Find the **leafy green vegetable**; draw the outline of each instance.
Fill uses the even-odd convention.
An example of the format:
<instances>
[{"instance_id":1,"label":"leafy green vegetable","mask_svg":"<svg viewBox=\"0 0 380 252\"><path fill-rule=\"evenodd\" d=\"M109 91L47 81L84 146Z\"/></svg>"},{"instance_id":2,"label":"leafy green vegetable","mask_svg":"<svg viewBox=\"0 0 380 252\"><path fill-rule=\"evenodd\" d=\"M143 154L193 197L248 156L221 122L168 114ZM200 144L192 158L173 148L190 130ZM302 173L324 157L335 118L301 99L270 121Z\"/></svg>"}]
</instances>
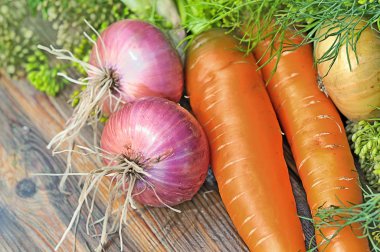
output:
<instances>
[{"instance_id":1,"label":"leafy green vegetable","mask_svg":"<svg viewBox=\"0 0 380 252\"><path fill-rule=\"evenodd\" d=\"M349 122L346 128L347 133L349 138L352 142L351 146L355 154L359 156L359 160L360 164L365 176L368 181L369 185L374 189L380 192L380 118L379 120L365 121L361 121L357 123Z\"/></svg>"}]
</instances>

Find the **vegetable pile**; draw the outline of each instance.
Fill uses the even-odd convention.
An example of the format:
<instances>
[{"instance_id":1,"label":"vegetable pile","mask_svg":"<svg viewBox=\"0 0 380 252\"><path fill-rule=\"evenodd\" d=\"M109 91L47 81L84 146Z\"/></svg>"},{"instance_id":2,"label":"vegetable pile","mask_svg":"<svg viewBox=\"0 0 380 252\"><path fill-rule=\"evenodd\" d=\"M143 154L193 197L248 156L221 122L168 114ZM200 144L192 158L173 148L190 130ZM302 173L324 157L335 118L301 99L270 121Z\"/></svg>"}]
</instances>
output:
<instances>
[{"instance_id":1,"label":"vegetable pile","mask_svg":"<svg viewBox=\"0 0 380 252\"><path fill-rule=\"evenodd\" d=\"M128 208L135 209L137 204L170 208L192 198L204 182L210 160L223 203L238 233L251 251L380 251L380 119L380 1L300 0L219 0L135 1L131 0L90 3L84 0L71 5L68 0L60 4L34 0L29 2L30 11L4 16L0 25L0 58L10 74L17 75L20 69L26 70L28 79L39 89L54 96L67 83L83 86L72 94L74 110L64 129L48 143L54 154L66 151L68 162L61 186L69 175L83 175L85 182L73 217L57 248L77 221L82 207L88 207L87 231L90 235L91 215L99 185L106 178L111 180L109 199L102 223L99 245L96 250L101 251L110 233L119 232L121 245L123 249L121 230L126 221ZM52 28L57 34L57 39L50 47L38 46L45 52L13 47L11 40L34 45L41 43L34 30L21 30L21 34L9 32L10 25L14 29L23 25L32 14L53 23ZM298 216L282 148L283 138L281 134L285 136L291 148L300 178L304 187L312 217ZM98 167L89 173L74 173L71 168L72 152L95 155L99 160ZM94 141L92 146L79 146L76 141L83 126L93 125ZM315 244L306 244L300 218L313 222L315 229ZM177 103L182 98L188 99L195 117ZM65 61L51 61L46 51ZM103 129L97 123L105 121L104 116L109 117ZM81 23L73 15L81 16L88 21ZM61 8L74 8L67 16ZM357 156L360 166L356 168L353 154ZM99 142L96 137L100 129L103 133ZM76 28L69 36L71 24ZM344 126L341 118L350 120ZM9 13L2 5L0 12Z\"/></svg>"},{"instance_id":2,"label":"vegetable pile","mask_svg":"<svg viewBox=\"0 0 380 252\"><path fill-rule=\"evenodd\" d=\"M122 20L112 24L101 34L96 42L85 34L94 45L88 63L76 58L70 51L40 46L39 48L49 52L59 59L68 60L80 64L89 76L81 80L76 80L64 74L58 73L71 82L87 87L78 95L79 100L71 118L66 124L66 128L52 139L47 148L53 147L53 154L64 142L69 141L69 146L73 146L76 137L87 122L96 123L104 113L108 114L117 111L121 104L140 98L153 96L166 98L173 101L178 102L182 94L183 85L182 66L179 56L165 36L159 29L145 22L134 20Z\"/></svg>"},{"instance_id":3,"label":"vegetable pile","mask_svg":"<svg viewBox=\"0 0 380 252\"><path fill-rule=\"evenodd\" d=\"M239 49L249 54L254 52L264 76L273 105L278 112L279 118L292 149L303 182L314 218L310 220L316 225L317 247L328 251L337 247L362 251L369 250L366 242L355 237L369 237L372 249L379 250L378 239L371 237L378 226L378 203L372 204L378 196L376 192L368 193L367 186L359 184L348 146L343 127L338 114L324 116L326 112L335 110L331 105L329 110L316 110L323 99L321 95L315 96L318 90L312 91L316 84L317 71L306 78L305 74L306 68L312 68L313 60L317 67L319 88L334 101L339 110L351 120L369 120L378 115L380 81L379 42L380 10L378 1L337 1L333 0L323 1L314 0L304 1L228 1L224 0L204 1L190 0L180 1L183 24L191 34L196 34L214 27L224 27L230 32L238 31L241 36L235 36L240 42ZM309 52L307 59L296 51L305 51L301 48L308 44L314 44L314 60ZM330 224L320 216L327 208L330 219L340 218L335 224ZM366 170L367 176L374 184L375 172L372 160L372 168ZM360 205L359 187L362 187L366 202ZM365 139L373 139L374 134L367 131ZM360 223L366 213L371 217L364 223ZM320 151L312 146L326 146L326 150ZM273 93L271 87L281 88L285 89ZM351 208L356 210L346 215L342 213ZM345 153L346 157L341 159L333 156ZM362 212L358 212L361 206L368 206ZM340 137L336 138L337 133L330 134L337 129ZM320 198L319 203L312 204L316 198ZM291 54L299 54L293 61ZM335 121L335 126L328 126L328 123ZM289 29L292 29L292 35L288 37ZM349 163L345 165L340 164L342 160ZM321 185L323 189L312 191ZM193 40L195 35L190 35L188 39ZM309 113L311 118L303 120ZM314 125L320 117L321 123ZM283 61L292 62L287 66ZM317 113L313 119L313 109ZM377 224L367 226L368 222ZM307 171L306 166L310 166L311 170ZM263 40L266 44L260 47ZM360 150L367 153L366 148ZM360 235L360 227L364 235ZM288 92L289 98L285 98Z\"/></svg>"}]
</instances>

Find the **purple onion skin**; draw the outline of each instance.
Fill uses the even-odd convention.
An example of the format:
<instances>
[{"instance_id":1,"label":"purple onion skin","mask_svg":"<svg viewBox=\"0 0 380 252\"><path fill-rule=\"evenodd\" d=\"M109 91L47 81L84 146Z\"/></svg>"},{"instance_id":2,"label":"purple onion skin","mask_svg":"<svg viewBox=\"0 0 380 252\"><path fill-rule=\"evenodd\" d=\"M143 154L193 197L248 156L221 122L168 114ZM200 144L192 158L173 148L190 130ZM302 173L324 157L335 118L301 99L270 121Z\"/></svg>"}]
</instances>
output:
<instances>
[{"instance_id":1,"label":"purple onion skin","mask_svg":"<svg viewBox=\"0 0 380 252\"><path fill-rule=\"evenodd\" d=\"M125 102L129 102L142 97L162 97L177 102L179 101L183 90L183 67L179 56L177 52L163 33L159 29L148 23L138 20L132 20L126 19L114 23L107 28L101 35L104 45L99 38L96 42L102 64L107 69L114 71L116 86L121 90L121 94ZM89 63L100 68L95 49L93 47Z\"/></svg>"},{"instance_id":2,"label":"purple onion skin","mask_svg":"<svg viewBox=\"0 0 380 252\"><path fill-rule=\"evenodd\" d=\"M162 98L153 97L140 99L125 105L118 111L111 115L104 128L101 139L101 148L115 155L123 154L129 159L139 164L149 176L142 176L145 180L153 185L157 194L165 204L173 206L191 199L198 191L205 180L209 163L209 148L205 133L194 117L186 110L175 103ZM165 206L158 199L152 189L142 180L137 180L133 191L134 199L144 205L155 206Z\"/></svg>"}]
</instances>

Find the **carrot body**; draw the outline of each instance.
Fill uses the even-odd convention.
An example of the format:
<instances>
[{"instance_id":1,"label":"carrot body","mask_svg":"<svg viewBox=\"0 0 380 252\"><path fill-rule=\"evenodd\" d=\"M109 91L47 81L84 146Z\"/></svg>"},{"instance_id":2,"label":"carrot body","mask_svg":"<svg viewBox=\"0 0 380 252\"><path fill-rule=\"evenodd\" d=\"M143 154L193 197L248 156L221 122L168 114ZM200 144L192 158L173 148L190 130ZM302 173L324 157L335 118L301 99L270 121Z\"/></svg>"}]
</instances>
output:
<instances>
[{"instance_id":1,"label":"carrot body","mask_svg":"<svg viewBox=\"0 0 380 252\"><path fill-rule=\"evenodd\" d=\"M198 120L204 128L208 138L211 150L212 168L215 175L223 202L236 228L250 250L260 252L274 251L278 252L305 251L304 237L298 216L285 161L283 155L281 131L269 98L267 94L255 61L252 55L244 57L244 53L237 51L237 41L222 30L211 30L198 36L188 50L186 69L187 90L190 98L190 104Z\"/></svg>"},{"instance_id":2,"label":"carrot body","mask_svg":"<svg viewBox=\"0 0 380 252\"><path fill-rule=\"evenodd\" d=\"M295 50L283 53L279 61L276 71L270 80L271 70L275 67L276 58L262 68L263 80L268 81L267 88L271 100L291 148L313 215L319 207L340 206L361 203L362 197L355 165L338 111L330 100L317 88L317 75L316 70L313 66L313 60L312 49L310 45L306 45ZM317 243L321 246L319 251L350 252L360 252L369 251L367 239L359 239L357 236L362 234L360 228L357 226L344 228L328 245L322 236L316 231ZM260 62L267 62L269 54L264 54L268 47L267 42L263 42L254 49L254 54L257 59L263 57ZM322 231L325 236L330 238L338 230L334 228L323 228Z\"/></svg>"}]
</instances>

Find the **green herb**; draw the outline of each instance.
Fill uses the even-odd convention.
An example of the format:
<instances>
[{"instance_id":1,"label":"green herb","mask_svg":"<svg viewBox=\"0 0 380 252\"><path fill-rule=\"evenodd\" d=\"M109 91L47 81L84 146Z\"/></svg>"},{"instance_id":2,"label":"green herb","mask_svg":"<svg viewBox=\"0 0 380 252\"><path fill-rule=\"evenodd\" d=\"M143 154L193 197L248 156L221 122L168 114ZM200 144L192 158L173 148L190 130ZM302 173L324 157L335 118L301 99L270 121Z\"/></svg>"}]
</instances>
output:
<instances>
[{"instance_id":1,"label":"green herb","mask_svg":"<svg viewBox=\"0 0 380 252\"><path fill-rule=\"evenodd\" d=\"M32 55L28 56L26 61L25 68L27 74L27 78L30 83L38 90L46 93L51 96L55 96L64 86L67 82L63 80L58 76L57 77L58 72L64 72L65 69L67 69L67 66L58 64L53 65L55 66L50 66L50 60L43 52L37 51Z\"/></svg>"},{"instance_id":2,"label":"green herb","mask_svg":"<svg viewBox=\"0 0 380 252\"><path fill-rule=\"evenodd\" d=\"M72 107L76 107L78 104L80 100L80 92L84 90L85 90L86 86L82 86L80 89L74 90L70 96L70 98L69 102L70 102Z\"/></svg>"},{"instance_id":3,"label":"green herb","mask_svg":"<svg viewBox=\"0 0 380 252\"><path fill-rule=\"evenodd\" d=\"M317 43L329 36L338 35L338 39L331 50L329 50L320 58L315 61L320 62L336 58L342 45L347 44L356 52L356 43L361 33L366 27L370 26L374 29L380 27L380 6L379 1L362 1L358 2L350 0L270 0L263 1L257 0L241 0L237 1L225 0L213 0L209 1L199 0L177 0L184 26L192 33L188 39L197 34L212 27L222 27L230 31L238 29L243 33L239 40L248 44L244 49L248 54L261 39L268 38L270 42L268 51L271 55L270 60L276 56L280 57L281 51L294 49L302 45L310 43ZM286 30L293 27L296 34L305 38L301 44L295 45L284 39ZM324 26L332 28L326 33L316 37L317 31ZM358 31L354 30L359 19L366 24Z\"/></svg>"},{"instance_id":4,"label":"green herb","mask_svg":"<svg viewBox=\"0 0 380 252\"><path fill-rule=\"evenodd\" d=\"M316 235L326 236L323 233L322 229L328 227L337 228L337 229L333 236L326 238L326 243L318 245L318 246L309 250L310 251L317 251L319 246L326 246L343 228L349 228L354 224L360 224L363 230L363 236L358 238L368 238L372 248L372 251L376 252L380 252L380 194L373 191L369 188L366 189L363 189L364 195L364 203L345 207L332 206L319 208L316 213L314 219L312 219L305 217L300 217L313 222L316 230Z\"/></svg>"},{"instance_id":5,"label":"green herb","mask_svg":"<svg viewBox=\"0 0 380 252\"><path fill-rule=\"evenodd\" d=\"M103 115L101 115L103 116L99 119L100 123L106 123L108 121L108 117L107 117Z\"/></svg>"},{"instance_id":6,"label":"green herb","mask_svg":"<svg viewBox=\"0 0 380 252\"><path fill-rule=\"evenodd\" d=\"M22 66L25 62L25 58L33 53L34 49L31 47L38 41L30 23L29 14L30 14L26 5L26 1L7 1L0 5L0 67L6 70L12 77L23 76L24 72Z\"/></svg>"},{"instance_id":7,"label":"green herb","mask_svg":"<svg viewBox=\"0 0 380 252\"><path fill-rule=\"evenodd\" d=\"M335 60L342 45L346 45L356 53L356 44L363 30L370 26L376 31L375 27L380 28L380 6L379 2L370 1L368 2L363 1L363 4L359 4L358 2L349 0L339 1L341 0L332 0L304 1L298 0L288 4L289 10L283 10L279 12L277 24L281 23L290 26L296 26L300 35L305 34L304 39L304 43L317 43L330 36L337 36L337 39L332 47L320 58L315 61L320 62L331 60ZM326 34L317 35L317 31L324 27L328 27L329 29ZM359 29L355 28L359 22L365 24Z\"/></svg>"},{"instance_id":8,"label":"green herb","mask_svg":"<svg viewBox=\"0 0 380 252\"><path fill-rule=\"evenodd\" d=\"M356 155L358 155L360 165L367 180L370 186L375 190L380 191L380 118L379 120L363 121L357 122L359 123L349 122L347 125L346 130L348 134L348 138L352 141L351 147Z\"/></svg>"},{"instance_id":9,"label":"green herb","mask_svg":"<svg viewBox=\"0 0 380 252\"><path fill-rule=\"evenodd\" d=\"M162 6L162 2L165 2L166 6L166 7L171 8L171 6L167 4L167 2L171 3L171 1L163 0L159 1L155 0L122 0L123 3L132 11L133 11L134 15L140 19L145 20L150 23L154 24L158 27L164 30L172 29L173 25L169 20L164 18L163 16L158 13L157 9L160 3ZM174 10L171 10L176 12L175 8Z\"/></svg>"}]
</instances>

